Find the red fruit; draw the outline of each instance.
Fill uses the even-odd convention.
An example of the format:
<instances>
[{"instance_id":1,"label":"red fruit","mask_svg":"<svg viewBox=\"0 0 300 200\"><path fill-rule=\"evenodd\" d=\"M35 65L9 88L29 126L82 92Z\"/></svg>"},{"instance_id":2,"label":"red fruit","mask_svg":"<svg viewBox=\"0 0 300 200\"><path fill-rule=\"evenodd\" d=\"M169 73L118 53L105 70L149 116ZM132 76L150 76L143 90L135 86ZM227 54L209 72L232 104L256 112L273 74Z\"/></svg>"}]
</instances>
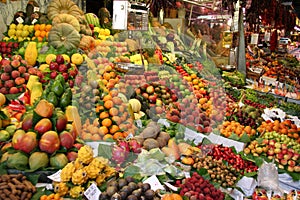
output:
<instances>
[{"instance_id":1,"label":"red fruit","mask_svg":"<svg viewBox=\"0 0 300 200\"><path fill-rule=\"evenodd\" d=\"M13 48L13 42L8 42L6 46L11 48L12 46Z\"/></svg>"},{"instance_id":2,"label":"red fruit","mask_svg":"<svg viewBox=\"0 0 300 200\"><path fill-rule=\"evenodd\" d=\"M68 122L66 116L62 114L60 114L57 116L56 127L57 132L61 132L61 131L65 130L67 123Z\"/></svg>"},{"instance_id":3,"label":"red fruit","mask_svg":"<svg viewBox=\"0 0 300 200\"><path fill-rule=\"evenodd\" d=\"M46 152L50 154L54 153L56 151L60 148L60 142L58 134L54 131L49 131L45 133L41 136L41 138L39 142L39 147L41 150L42 151Z\"/></svg>"},{"instance_id":4,"label":"red fruit","mask_svg":"<svg viewBox=\"0 0 300 200\"><path fill-rule=\"evenodd\" d=\"M18 71L22 74L26 73L27 70L26 67L22 66L21 65L18 69Z\"/></svg>"},{"instance_id":5,"label":"red fruit","mask_svg":"<svg viewBox=\"0 0 300 200\"><path fill-rule=\"evenodd\" d=\"M15 86L14 80L7 80L4 84L5 87L10 88Z\"/></svg>"},{"instance_id":6,"label":"red fruit","mask_svg":"<svg viewBox=\"0 0 300 200\"><path fill-rule=\"evenodd\" d=\"M1 89L0 87L0 93L7 94L8 94L8 89L6 87L2 87Z\"/></svg>"},{"instance_id":7,"label":"red fruit","mask_svg":"<svg viewBox=\"0 0 300 200\"><path fill-rule=\"evenodd\" d=\"M11 94L15 94L19 93L19 89L15 87L11 87L9 90L10 95Z\"/></svg>"},{"instance_id":8,"label":"red fruit","mask_svg":"<svg viewBox=\"0 0 300 200\"><path fill-rule=\"evenodd\" d=\"M69 74L65 72L61 74L63 75L61 76L63 76L65 81L67 81L69 77Z\"/></svg>"},{"instance_id":9,"label":"red fruit","mask_svg":"<svg viewBox=\"0 0 300 200\"><path fill-rule=\"evenodd\" d=\"M72 146L74 147L78 150L84 145L80 143L76 143Z\"/></svg>"},{"instance_id":10,"label":"red fruit","mask_svg":"<svg viewBox=\"0 0 300 200\"><path fill-rule=\"evenodd\" d=\"M2 73L1 75L1 79L2 81L6 81L10 80L10 75L7 73Z\"/></svg>"},{"instance_id":11,"label":"red fruit","mask_svg":"<svg viewBox=\"0 0 300 200\"><path fill-rule=\"evenodd\" d=\"M7 65L3 67L4 72L10 73L12 70L12 69L11 65Z\"/></svg>"},{"instance_id":12,"label":"red fruit","mask_svg":"<svg viewBox=\"0 0 300 200\"><path fill-rule=\"evenodd\" d=\"M37 69L32 67L28 69L28 73L32 75L36 75L37 73Z\"/></svg>"},{"instance_id":13,"label":"red fruit","mask_svg":"<svg viewBox=\"0 0 300 200\"><path fill-rule=\"evenodd\" d=\"M47 118L44 118L39 121L37 123L34 128L34 130L38 132L39 134L43 134L48 131L52 130L52 124L51 120Z\"/></svg>"},{"instance_id":14,"label":"red fruit","mask_svg":"<svg viewBox=\"0 0 300 200\"><path fill-rule=\"evenodd\" d=\"M49 67L50 70L58 70L58 66L59 66L57 62L50 62Z\"/></svg>"},{"instance_id":15,"label":"red fruit","mask_svg":"<svg viewBox=\"0 0 300 200\"><path fill-rule=\"evenodd\" d=\"M114 145L114 147L112 153L112 160L118 164L122 164L126 159L128 152L124 147L119 147L121 146Z\"/></svg>"},{"instance_id":16,"label":"red fruit","mask_svg":"<svg viewBox=\"0 0 300 200\"><path fill-rule=\"evenodd\" d=\"M138 141L133 139L129 141L129 146L131 150L135 153L140 153L142 148L143 147L139 144L141 143L136 142Z\"/></svg>"},{"instance_id":17,"label":"red fruit","mask_svg":"<svg viewBox=\"0 0 300 200\"><path fill-rule=\"evenodd\" d=\"M57 71L52 71L50 74L50 79L55 79L58 74Z\"/></svg>"},{"instance_id":18,"label":"red fruit","mask_svg":"<svg viewBox=\"0 0 300 200\"><path fill-rule=\"evenodd\" d=\"M23 76L27 82L29 80L30 74L26 72L26 73L23 74Z\"/></svg>"},{"instance_id":19,"label":"red fruit","mask_svg":"<svg viewBox=\"0 0 300 200\"><path fill-rule=\"evenodd\" d=\"M11 72L11 75L13 79L15 79L20 76L20 72L16 70L15 70Z\"/></svg>"},{"instance_id":20,"label":"red fruit","mask_svg":"<svg viewBox=\"0 0 300 200\"><path fill-rule=\"evenodd\" d=\"M74 86L74 81L73 80L69 80L69 84L70 88L73 88Z\"/></svg>"},{"instance_id":21,"label":"red fruit","mask_svg":"<svg viewBox=\"0 0 300 200\"><path fill-rule=\"evenodd\" d=\"M64 57L60 54L59 53L56 57L56 60L57 64L63 64L64 62Z\"/></svg>"},{"instance_id":22,"label":"red fruit","mask_svg":"<svg viewBox=\"0 0 300 200\"><path fill-rule=\"evenodd\" d=\"M13 48L18 48L19 47L19 43L17 42L16 41L13 45ZM22 57L21 58L22 60Z\"/></svg>"},{"instance_id":23,"label":"red fruit","mask_svg":"<svg viewBox=\"0 0 300 200\"><path fill-rule=\"evenodd\" d=\"M67 157L69 161L70 162L74 161L74 159L75 161L78 156L78 153L73 151L72 151L67 153Z\"/></svg>"},{"instance_id":24,"label":"red fruit","mask_svg":"<svg viewBox=\"0 0 300 200\"><path fill-rule=\"evenodd\" d=\"M22 130L27 131L32 128L33 124L33 114L29 114L25 115L25 116L22 122Z\"/></svg>"},{"instance_id":25,"label":"red fruit","mask_svg":"<svg viewBox=\"0 0 300 200\"><path fill-rule=\"evenodd\" d=\"M60 64L58 67L58 71L61 72L67 72L68 70L67 66L64 64Z\"/></svg>"},{"instance_id":26,"label":"red fruit","mask_svg":"<svg viewBox=\"0 0 300 200\"><path fill-rule=\"evenodd\" d=\"M71 70L70 69L69 74L71 77L74 77L79 73L75 70Z\"/></svg>"},{"instance_id":27,"label":"red fruit","mask_svg":"<svg viewBox=\"0 0 300 200\"><path fill-rule=\"evenodd\" d=\"M41 71L37 71L36 74L39 78L43 78L43 73Z\"/></svg>"},{"instance_id":28,"label":"red fruit","mask_svg":"<svg viewBox=\"0 0 300 200\"><path fill-rule=\"evenodd\" d=\"M68 131L63 131L62 134L61 132L59 136L60 140L60 145L66 148L67 149L69 149L73 147L75 139L74 141L74 139L71 133L67 132Z\"/></svg>"},{"instance_id":29,"label":"red fruit","mask_svg":"<svg viewBox=\"0 0 300 200\"><path fill-rule=\"evenodd\" d=\"M37 142L37 138L36 133L32 132L27 132L26 134L22 136L17 144L17 146L20 148L18 149L26 153L29 153L36 148L38 143Z\"/></svg>"}]
</instances>

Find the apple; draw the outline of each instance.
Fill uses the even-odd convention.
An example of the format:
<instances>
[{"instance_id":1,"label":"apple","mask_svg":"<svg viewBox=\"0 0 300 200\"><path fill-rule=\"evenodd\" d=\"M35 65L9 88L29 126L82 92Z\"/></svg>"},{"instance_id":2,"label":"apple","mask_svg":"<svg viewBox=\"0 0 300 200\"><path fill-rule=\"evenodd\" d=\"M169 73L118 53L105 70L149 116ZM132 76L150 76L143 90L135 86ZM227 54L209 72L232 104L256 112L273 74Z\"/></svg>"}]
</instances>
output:
<instances>
[{"instance_id":1,"label":"apple","mask_svg":"<svg viewBox=\"0 0 300 200\"><path fill-rule=\"evenodd\" d=\"M57 64L63 64L64 62L64 57L60 54L59 53L56 57L56 60Z\"/></svg>"},{"instance_id":2,"label":"apple","mask_svg":"<svg viewBox=\"0 0 300 200\"><path fill-rule=\"evenodd\" d=\"M74 141L74 139L71 133L66 131L62 131L64 132L60 133L59 138L60 138L60 142L61 146L66 147L64 148L69 149L73 147L75 139Z\"/></svg>"},{"instance_id":3,"label":"apple","mask_svg":"<svg viewBox=\"0 0 300 200\"><path fill-rule=\"evenodd\" d=\"M60 140L58 135L57 132L53 131L49 131L45 133L41 136L39 143L39 147L41 150L42 151L46 152L50 154L54 153L56 151L60 148Z\"/></svg>"},{"instance_id":4,"label":"apple","mask_svg":"<svg viewBox=\"0 0 300 200\"><path fill-rule=\"evenodd\" d=\"M55 62L51 61L49 65L49 69L52 70L58 70L59 65L57 64L59 63Z\"/></svg>"},{"instance_id":5,"label":"apple","mask_svg":"<svg viewBox=\"0 0 300 200\"><path fill-rule=\"evenodd\" d=\"M19 148L19 143L21 139L26 132L24 130L20 129L19 129L17 130L16 130L12 138L12 144L13 148L14 148L18 150Z\"/></svg>"},{"instance_id":6,"label":"apple","mask_svg":"<svg viewBox=\"0 0 300 200\"><path fill-rule=\"evenodd\" d=\"M17 144L19 150L20 150L26 153L30 153L32 151L36 148L38 144L37 140L37 136L35 132L28 132L26 133L22 136Z\"/></svg>"},{"instance_id":7,"label":"apple","mask_svg":"<svg viewBox=\"0 0 300 200\"><path fill-rule=\"evenodd\" d=\"M56 71L52 71L50 74L50 79L55 79L58 74L58 72Z\"/></svg>"},{"instance_id":8,"label":"apple","mask_svg":"<svg viewBox=\"0 0 300 200\"><path fill-rule=\"evenodd\" d=\"M41 120L37 122L34 128L34 130L38 132L39 134L43 134L48 131L52 130L52 123L50 119L46 118L42 118Z\"/></svg>"}]
</instances>

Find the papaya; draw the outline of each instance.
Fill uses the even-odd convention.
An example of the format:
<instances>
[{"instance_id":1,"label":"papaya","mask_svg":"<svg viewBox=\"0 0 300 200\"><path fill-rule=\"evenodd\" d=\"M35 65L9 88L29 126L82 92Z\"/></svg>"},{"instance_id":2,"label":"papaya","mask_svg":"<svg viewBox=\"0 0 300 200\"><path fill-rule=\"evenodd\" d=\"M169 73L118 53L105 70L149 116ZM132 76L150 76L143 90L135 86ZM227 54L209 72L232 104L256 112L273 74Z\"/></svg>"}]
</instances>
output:
<instances>
[{"instance_id":1,"label":"papaya","mask_svg":"<svg viewBox=\"0 0 300 200\"><path fill-rule=\"evenodd\" d=\"M56 169L61 169L68 163L68 159L66 155L62 153L58 153L56 154L50 158L50 166L55 168Z\"/></svg>"},{"instance_id":2,"label":"papaya","mask_svg":"<svg viewBox=\"0 0 300 200\"><path fill-rule=\"evenodd\" d=\"M35 152L31 154L29 158L29 168L34 171L48 166L49 162L48 154L44 152Z\"/></svg>"},{"instance_id":3,"label":"papaya","mask_svg":"<svg viewBox=\"0 0 300 200\"><path fill-rule=\"evenodd\" d=\"M38 54L37 47L37 43L35 42L29 42L26 48L25 52L24 57L28 65L33 66L35 66L37 60Z\"/></svg>"},{"instance_id":4,"label":"papaya","mask_svg":"<svg viewBox=\"0 0 300 200\"><path fill-rule=\"evenodd\" d=\"M46 118L50 118L52 115L55 108L53 104L44 99L40 100L36 106L35 110L34 111L40 116Z\"/></svg>"},{"instance_id":5,"label":"papaya","mask_svg":"<svg viewBox=\"0 0 300 200\"><path fill-rule=\"evenodd\" d=\"M17 152L13 154L7 158L7 167L11 169L14 169L23 170L28 168L28 163L29 159L28 158L25 154L20 152Z\"/></svg>"}]
</instances>

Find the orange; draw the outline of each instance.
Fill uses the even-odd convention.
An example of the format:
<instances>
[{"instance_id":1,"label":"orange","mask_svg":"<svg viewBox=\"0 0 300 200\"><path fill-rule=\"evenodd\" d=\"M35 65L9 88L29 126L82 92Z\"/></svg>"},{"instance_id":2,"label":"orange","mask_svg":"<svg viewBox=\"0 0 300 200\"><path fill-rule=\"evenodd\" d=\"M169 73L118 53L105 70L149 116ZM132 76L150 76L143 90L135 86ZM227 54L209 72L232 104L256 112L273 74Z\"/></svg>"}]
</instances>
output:
<instances>
[{"instance_id":1,"label":"orange","mask_svg":"<svg viewBox=\"0 0 300 200\"><path fill-rule=\"evenodd\" d=\"M95 110L97 113L103 111L104 110L104 106L100 105L97 105Z\"/></svg>"},{"instance_id":2,"label":"orange","mask_svg":"<svg viewBox=\"0 0 300 200\"><path fill-rule=\"evenodd\" d=\"M54 196L54 200L59 200L60 198L60 196L57 192Z\"/></svg>"},{"instance_id":3,"label":"orange","mask_svg":"<svg viewBox=\"0 0 300 200\"><path fill-rule=\"evenodd\" d=\"M49 32L51 30L52 26L51 24L47 24L45 28L45 31Z\"/></svg>"},{"instance_id":4,"label":"orange","mask_svg":"<svg viewBox=\"0 0 300 200\"><path fill-rule=\"evenodd\" d=\"M102 111L99 116L100 119L104 119L109 117L109 113L105 111Z\"/></svg>"},{"instance_id":5,"label":"orange","mask_svg":"<svg viewBox=\"0 0 300 200\"><path fill-rule=\"evenodd\" d=\"M83 133L82 136L81 136L83 140L91 140L92 136L92 134L90 133Z\"/></svg>"},{"instance_id":6,"label":"orange","mask_svg":"<svg viewBox=\"0 0 300 200\"><path fill-rule=\"evenodd\" d=\"M113 107L113 105L114 105L112 100L108 100L104 102L104 107L107 109L109 109Z\"/></svg>"},{"instance_id":7,"label":"orange","mask_svg":"<svg viewBox=\"0 0 300 200\"><path fill-rule=\"evenodd\" d=\"M34 28L35 31L40 30L40 24L36 24L35 23Z\"/></svg>"},{"instance_id":8,"label":"orange","mask_svg":"<svg viewBox=\"0 0 300 200\"><path fill-rule=\"evenodd\" d=\"M103 136L107 134L109 130L108 129L106 126L101 126L98 131L99 135Z\"/></svg>"},{"instance_id":9,"label":"orange","mask_svg":"<svg viewBox=\"0 0 300 200\"><path fill-rule=\"evenodd\" d=\"M122 132L116 132L113 136L114 141L115 140L119 139L124 138L124 136Z\"/></svg>"},{"instance_id":10,"label":"orange","mask_svg":"<svg viewBox=\"0 0 300 200\"><path fill-rule=\"evenodd\" d=\"M122 98L120 98L116 96L112 98L113 103L117 105L120 105L124 102L120 99Z\"/></svg>"},{"instance_id":11,"label":"orange","mask_svg":"<svg viewBox=\"0 0 300 200\"><path fill-rule=\"evenodd\" d=\"M109 114L112 116L117 116L118 114L118 109L114 107L113 107L109 109Z\"/></svg>"},{"instance_id":12,"label":"orange","mask_svg":"<svg viewBox=\"0 0 300 200\"><path fill-rule=\"evenodd\" d=\"M42 42L43 40L43 38L39 36L40 37L37 37L39 42Z\"/></svg>"},{"instance_id":13,"label":"orange","mask_svg":"<svg viewBox=\"0 0 300 200\"><path fill-rule=\"evenodd\" d=\"M112 134L114 134L121 129L119 127L118 125L112 125L110 129L109 128L109 132Z\"/></svg>"},{"instance_id":14,"label":"orange","mask_svg":"<svg viewBox=\"0 0 300 200\"><path fill-rule=\"evenodd\" d=\"M116 77L116 72L112 71L109 73L111 75L109 76L113 78Z\"/></svg>"},{"instance_id":15,"label":"orange","mask_svg":"<svg viewBox=\"0 0 300 200\"><path fill-rule=\"evenodd\" d=\"M39 29L40 31L44 31L46 26L46 24L40 24L40 28Z\"/></svg>"},{"instance_id":16,"label":"orange","mask_svg":"<svg viewBox=\"0 0 300 200\"><path fill-rule=\"evenodd\" d=\"M46 200L47 199L47 195L42 195L40 198L40 200Z\"/></svg>"},{"instance_id":17,"label":"orange","mask_svg":"<svg viewBox=\"0 0 300 200\"><path fill-rule=\"evenodd\" d=\"M193 79L197 78L197 75L193 73L194 74L192 74L189 76Z\"/></svg>"},{"instance_id":18,"label":"orange","mask_svg":"<svg viewBox=\"0 0 300 200\"><path fill-rule=\"evenodd\" d=\"M294 133L293 136L294 139L298 139L299 138L299 134L298 133Z\"/></svg>"},{"instance_id":19,"label":"orange","mask_svg":"<svg viewBox=\"0 0 300 200\"><path fill-rule=\"evenodd\" d=\"M104 142L105 141L109 139L113 139L113 136L110 134L106 134L103 138Z\"/></svg>"},{"instance_id":20,"label":"orange","mask_svg":"<svg viewBox=\"0 0 300 200\"><path fill-rule=\"evenodd\" d=\"M37 30L35 32L35 37L39 37L41 35L41 31Z\"/></svg>"},{"instance_id":21,"label":"orange","mask_svg":"<svg viewBox=\"0 0 300 200\"><path fill-rule=\"evenodd\" d=\"M193 79L192 81L193 85L198 85L199 82L198 79Z\"/></svg>"},{"instance_id":22,"label":"orange","mask_svg":"<svg viewBox=\"0 0 300 200\"><path fill-rule=\"evenodd\" d=\"M111 100L112 98L113 97L109 94L108 94L103 97L103 101Z\"/></svg>"},{"instance_id":23,"label":"orange","mask_svg":"<svg viewBox=\"0 0 300 200\"><path fill-rule=\"evenodd\" d=\"M103 78L108 81L108 79L109 81L111 77L110 73L105 72L103 75Z\"/></svg>"},{"instance_id":24,"label":"orange","mask_svg":"<svg viewBox=\"0 0 300 200\"><path fill-rule=\"evenodd\" d=\"M101 123L103 127L104 126L109 127L112 125L112 120L108 118L104 119L103 119Z\"/></svg>"},{"instance_id":25,"label":"orange","mask_svg":"<svg viewBox=\"0 0 300 200\"><path fill-rule=\"evenodd\" d=\"M45 37L46 35L46 31L41 31L40 33L40 37Z\"/></svg>"}]
</instances>

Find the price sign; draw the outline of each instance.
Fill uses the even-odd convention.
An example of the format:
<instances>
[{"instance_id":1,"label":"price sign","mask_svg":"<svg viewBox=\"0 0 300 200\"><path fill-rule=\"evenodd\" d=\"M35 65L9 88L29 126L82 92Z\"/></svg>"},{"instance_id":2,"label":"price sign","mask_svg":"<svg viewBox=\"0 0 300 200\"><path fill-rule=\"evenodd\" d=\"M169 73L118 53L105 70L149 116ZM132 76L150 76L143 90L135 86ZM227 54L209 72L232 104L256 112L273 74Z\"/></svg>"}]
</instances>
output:
<instances>
[{"instance_id":1,"label":"price sign","mask_svg":"<svg viewBox=\"0 0 300 200\"><path fill-rule=\"evenodd\" d=\"M114 12L112 22L112 27L113 29L122 30L127 30L127 26L128 8L128 1L126 0L114 0L113 3L113 8Z\"/></svg>"},{"instance_id":2,"label":"price sign","mask_svg":"<svg viewBox=\"0 0 300 200\"><path fill-rule=\"evenodd\" d=\"M141 120L136 120L136 123L138 128L142 128L143 127L142 122Z\"/></svg>"},{"instance_id":3,"label":"price sign","mask_svg":"<svg viewBox=\"0 0 300 200\"><path fill-rule=\"evenodd\" d=\"M145 183L149 183L151 187L152 190L155 191L159 189L164 190L165 190L165 189L161 183L159 182L158 178L154 175L150 177L143 182Z\"/></svg>"},{"instance_id":4,"label":"price sign","mask_svg":"<svg viewBox=\"0 0 300 200\"><path fill-rule=\"evenodd\" d=\"M40 10L40 8L38 7L34 7L33 12L39 12Z\"/></svg>"},{"instance_id":5,"label":"price sign","mask_svg":"<svg viewBox=\"0 0 300 200\"><path fill-rule=\"evenodd\" d=\"M60 170L55 173L49 176L47 176L49 179L56 182L60 182L61 181L60 177L61 173L62 170Z\"/></svg>"},{"instance_id":6,"label":"price sign","mask_svg":"<svg viewBox=\"0 0 300 200\"><path fill-rule=\"evenodd\" d=\"M256 44L254 45L258 44L258 42L259 34L252 34L251 37L251 42L249 43L254 44Z\"/></svg>"},{"instance_id":7,"label":"price sign","mask_svg":"<svg viewBox=\"0 0 300 200\"><path fill-rule=\"evenodd\" d=\"M167 127L167 128L170 127L170 123L165 119L160 119L156 122L159 123Z\"/></svg>"},{"instance_id":8,"label":"price sign","mask_svg":"<svg viewBox=\"0 0 300 200\"><path fill-rule=\"evenodd\" d=\"M99 197L101 193L101 192L98 187L97 187L95 183L92 183L89 187L84 193L84 194L88 200L92 200L99 199Z\"/></svg>"},{"instance_id":9,"label":"price sign","mask_svg":"<svg viewBox=\"0 0 300 200\"><path fill-rule=\"evenodd\" d=\"M24 21L22 17L19 17L15 20L20 24L22 24Z\"/></svg>"},{"instance_id":10,"label":"price sign","mask_svg":"<svg viewBox=\"0 0 300 200\"><path fill-rule=\"evenodd\" d=\"M33 19L31 23L34 24L38 21L37 19Z\"/></svg>"}]
</instances>

